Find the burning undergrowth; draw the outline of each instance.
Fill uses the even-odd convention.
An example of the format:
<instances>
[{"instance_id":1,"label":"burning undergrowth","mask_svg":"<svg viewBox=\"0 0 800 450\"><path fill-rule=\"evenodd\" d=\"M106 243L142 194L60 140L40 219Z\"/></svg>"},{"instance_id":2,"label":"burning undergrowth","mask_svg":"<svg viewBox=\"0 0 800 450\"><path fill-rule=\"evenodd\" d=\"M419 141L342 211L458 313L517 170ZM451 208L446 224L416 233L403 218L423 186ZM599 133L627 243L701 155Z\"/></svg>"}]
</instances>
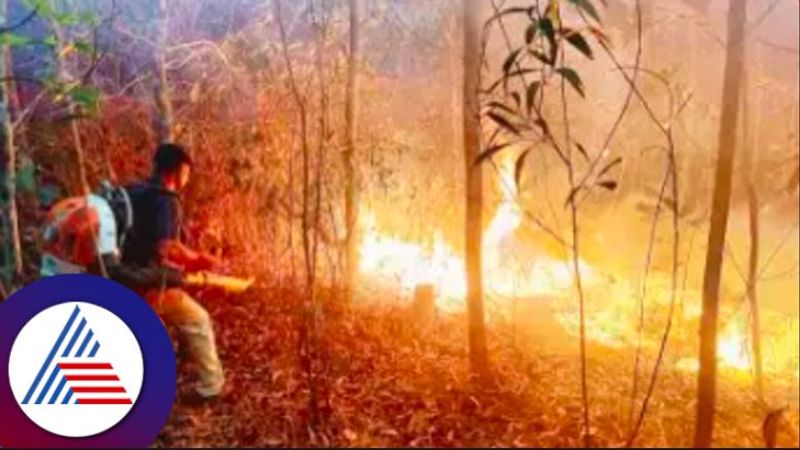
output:
<instances>
[{"instance_id":1,"label":"burning undergrowth","mask_svg":"<svg viewBox=\"0 0 800 450\"><path fill-rule=\"evenodd\" d=\"M454 312L422 325L406 307L383 305L363 306L350 311L325 310L321 334L327 368L314 382L322 393L319 428L309 429L309 382L299 365L297 352L299 317L294 313L302 299L293 289L262 288L242 299L218 299L210 310L218 325L221 354L229 377L229 394L219 402L199 408L178 404L158 446L340 446L344 447L389 446L491 447L496 446L573 447L581 445L576 345L571 336L554 334L552 328L519 327L506 323L493 323L489 330L494 382L480 388L469 380L464 315ZM603 348L591 353L589 379L591 384L594 441L597 445L622 446L628 434L630 402L629 367L631 350ZM659 386L654 404L637 445L687 447L693 420L694 376L680 371L666 371ZM721 387L719 445L761 447L762 409L753 406L744 381L724 378ZM797 411L789 411L779 444L797 446Z\"/></svg>"},{"instance_id":2,"label":"burning undergrowth","mask_svg":"<svg viewBox=\"0 0 800 450\"><path fill-rule=\"evenodd\" d=\"M625 250L631 247L647 248L646 242L636 243L636 234L617 233L616 237L604 236L594 242L596 249L588 250L593 262L579 260L583 286L587 296L587 337L593 344L612 349L634 349L646 359L654 358L658 352L666 325L672 313L672 329L665 356L671 369L694 374L697 370L697 331L701 312L701 294L687 274L697 263L689 258L682 263L680 280L675 296L675 307L671 314L672 288L670 276L657 259L645 271L644 254L638 271L619 269L619 259L633 256ZM566 333L576 338L579 332L579 314L574 292L575 282L572 263L564 251L543 251L536 245L542 242L527 237L531 225L526 219L513 176L513 159L505 159L499 166L496 181L500 199L485 227L483 240L484 280L489 318L514 322L517 306L526 303L541 303L548 318L559 324ZM427 241L406 239L401 234L382 232L375 212L367 211L362 226L360 270L365 298L374 297L377 292L410 304L417 286L430 285L434 288L438 311L448 314L462 314L465 310L466 285L463 253L450 245L441 230L436 230ZM762 313L765 373L781 385L797 386L800 369L798 365L798 318L767 310ZM719 337L718 356L724 374L739 379L752 381L754 367L749 337L749 314L745 298L735 298L733 292L723 306ZM617 204L612 215L617 224L627 211ZM590 222L595 226L607 226L602 219ZM614 258L616 266L606 266L605 262ZM646 229L647 223L640 215L641 227ZM657 241L654 252L660 251Z\"/></svg>"}]
</instances>

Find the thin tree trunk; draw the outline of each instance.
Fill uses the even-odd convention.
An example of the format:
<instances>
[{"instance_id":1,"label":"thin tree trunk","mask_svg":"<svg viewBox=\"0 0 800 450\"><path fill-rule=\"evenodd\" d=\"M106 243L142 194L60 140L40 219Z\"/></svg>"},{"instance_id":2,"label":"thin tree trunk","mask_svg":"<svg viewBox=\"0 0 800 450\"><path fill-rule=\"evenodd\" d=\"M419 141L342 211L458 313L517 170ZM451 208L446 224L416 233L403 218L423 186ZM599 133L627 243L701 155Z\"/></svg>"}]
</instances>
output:
<instances>
[{"instance_id":1,"label":"thin tree trunk","mask_svg":"<svg viewBox=\"0 0 800 450\"><path fill-rule=\"evenodd\" d=\"M359 84L358 67L358 60L360 56L360 31L359 27L360 7L360 0L349 0L350 40L350 45L346 92L346 108L345 112L346 128L346 146L344 154L345 184L346 257L345 264L345 302L351 304L358 271L359 261L358 245L359 241L358 230L358 214L359 208L355 162L356 143L358 128L358 88Z\"/></svg>"},{"instance_id":2,"label":"thin tree trunk","mask_svg":"<svg viewBox=\"0 0 800 450\"><path fill-rule=\"evenodd\" d=\"M8 97L8 107L5 111L9 111L10 116L13 123L21 113L22 109L17 88L17 84L15 80L6 78L7 85L4 89ZM20 123L14 123L15 139L23 149L28 148L26 134L24 124ZM13 73L13 53L10 46L4 46L2 50L3 64L9 68L9 73ZM3 5L4 10L3 15L6 21L10 21L8 14L9 8L8 8L10 0L4 0Z\"/></svg>"},{"instance_id":3,"label":"thin tree trunk","mask_svg":"<svg viewBox=\"0 0 800 450\"><path fill-rule=\"evenodd\" d=\"M697 391L698 398L694 446L698 448L708 448L712 445L716 397L717 347L717 327L723 258L729 212L732 183L733 162L735 153L739 108L744 60L744 45L741 39L744 33L746 17L746 0L732 0L730 4L728 16L728 43L723 90L722 113L719 131L718 155L703 287L703 309L701 318L698 384Z\"/></svg>"},{"instance_id":4,"label":"thin tree trunk","mask_svg":"<svg viewBox=\"0 0 800 450\"><path fill-rule=\"evenodd\" d=\"M157 69L157 80L155 96L157 111L157 115L155 127L159 144L174 141L174 119L171 101L166 59L169 18L168 0L159 0L159 16L156 63Z\"/></svg>"},{"instance_id":5,"label":"thin tree trunk","mask_svg":"<svg viewBox=\"0 0 800 450\"><path fill-rule=\"evenodd\" d=\"M13 67L6 63L7 59L3 57L2 66L3 86L2 101L2 112L4 143L4 147L6 159L5 174L5 187L8 198L8 220L12 254L14 275L18 277L22 274L23 263L21 245L18 211L16 197L16 150L12 112L10 108L11 104L10 99L13 88L12 80L13 74ZM8 13L8 0L4 0L0 22L7 28L10 24L10 19ZM4 55L11 50L6 43L2 49Z\"/></svg>"},{"instance_id":6,"label":"thin tree trunk","mask_svg":"<svg viewBox=\"0 0 800 450\"><path fill-rule=\"evenodd\" d=\"M464 99L463 116L464 150L466 177L466 220L465 229L467 300L469 327L469 342L471 370L474 375L483 376L488 372L488 362L485 333L482 277L482 210L483 194L482 165L475 164L480 151L480 127L478 98L480 62L480 8L483 2L478 0L465 0L463 4L464 12Z\"/></svg>"},{"instance_id":7,"label":"thin tree trunk","mask_svg":"<svg viewBox=\"0 0 800 450\"><path fill-rule=\"evenodd\" d=\"M67 107L70 118L70 131L72 135L76 158L80 195L87 195L90 191L86 169L86 160L80 134L79 120L79 109L73 100L69 98ZM67 56L68 52L65 50L68 45L64 31L60 24L54 20L52 25L57 41L58 54L57 59L57 67L59 80L65 85L72 86L74 80L68 66Z\"/></svg>"},{"instance_id":8,"label":"thin tree trunk","mask_svg":"<svg viewBox=\"0 0 800 450\"><path fill-rule=\"evenodd\" d=\"M303 326L301 330L300 343L301 358L308 378L311 389L309 399L309 422L312 429L316 429L319 422L319 412L316 387L313 374L314 370L311 339L314 335L313 308L316 303L315 280L309 219L310 181L310 147L308 139L308 118L305 98L301 93L295 77L294 68L288 50L289 44L282 13L283 0L274 0L274 12L279 28L282 53L286 67L292 95L298 109L300 124L302 163L302 213L301 220L303 253L305 266L305 287L307 300L303 313Z\"/></svg>"},{"instance_id":9,"label":"thin tree trunk","mask_svg":"<svg viewBox=\"0 0 800 450\"><path fill-rule=\"evenodd\" d=\"M751 98L754 77L754 73L751 69L745 78L742 95L742 121L743 139L741 163L748 199L750 243L747 285L747 294L749 301L751 317L752 351L755 375L755 387L757 396L760 401L764 400L764 386L761 347L760 316L758 300L758 275L760 244L760 231L759 198L756 182L758 159L757 155L759 142L757 128L752 126L758 124L760 119L758 97ZM751 105L756 109L755 120L751 121ZM749 65L758 71L758 64Z\"/></svg>"}]
</instances>

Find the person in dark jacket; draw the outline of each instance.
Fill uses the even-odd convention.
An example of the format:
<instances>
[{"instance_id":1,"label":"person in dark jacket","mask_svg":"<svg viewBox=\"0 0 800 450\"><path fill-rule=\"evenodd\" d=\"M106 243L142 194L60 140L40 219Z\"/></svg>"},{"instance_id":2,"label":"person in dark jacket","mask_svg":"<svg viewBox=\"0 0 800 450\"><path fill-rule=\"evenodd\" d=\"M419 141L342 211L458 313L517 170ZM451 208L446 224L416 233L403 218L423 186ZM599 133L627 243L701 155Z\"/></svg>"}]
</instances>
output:
<instances>
[{"instance_id":1,"label":"person in dark jacket","mask_svg":"<svg viewBox=\"0 0 800 450\"><path fill-rule=\"evenodd\" d=\"M104 184L101 192L62 200L53 205L46 217L43 233L40 276L76 273L87 273L105 276L135 289L150 289L165 285L172 287L184 284L183 276L179 271L168 267L138 267L122 263L119 246L132 219L132 209L124 190Z\"/></svg>"},{"instance_id":2,"label":"person in dark jacket","mask_svg":"<svg viewBox=\"0 0 800 450\"><path fill-rule=\"evenodd\" d=\"M151 179L126 187L133 209L133 222L122 250L122 263L126 266L159 270L177 270L183 274L184 284L202 284L195 274L219 265L215 258L189 248L180 241L181 207L177 193L187 186L191 174L192 162L187 152L180 146L173 144L163 144L156 149ZM224 375L217 352L211 318L205 309L186 292L183 285L172 285L165 279L163 286L144 290L143 295L153 308L166 322L174 324L183 336L190 356L199 368L199 382L196 392L204 399L216 397L221 394L224 383Z\"/></svg>"},{"instance_id":3,"label":"person in dark jacket","mask_svg":"<svg viewBox=\"0 0 800 450\"><path fill-rule=\"evenodd\" d=\"M45 276L73 273L89 273L106 276L139 292L165 321L175 325L185 338L190 356L200 368L197 392L202 399L214 398L221 393L225 378L217 353L211 320L206 310L186 292L186 288L206 285L208 275L204 271L218 264L215 258L193 251L180 242L180 204L176 193L188 183L192 163L187 153L179 146L168 144L158 147L154 160L153 175L150 180L120 189L106 184L99 193L65 199L54 205L48 213L44 229L40 275Z\"/></svg>"}]
</instances>

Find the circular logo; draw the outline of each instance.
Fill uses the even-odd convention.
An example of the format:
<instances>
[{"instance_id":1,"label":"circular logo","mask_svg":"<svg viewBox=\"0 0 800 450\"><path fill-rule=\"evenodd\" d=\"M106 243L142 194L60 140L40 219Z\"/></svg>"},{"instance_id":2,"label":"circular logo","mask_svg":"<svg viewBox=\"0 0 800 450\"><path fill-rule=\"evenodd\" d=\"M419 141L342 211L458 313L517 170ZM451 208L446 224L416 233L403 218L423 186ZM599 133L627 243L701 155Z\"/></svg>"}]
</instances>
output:
<instances>
[{"instance_id":1,"label":"circular logo","mask_svg":"<svg viewBox=\"0 0 800 450\"><path fill-rule=\"evenodd\" d=\"M8 375L14 396L28 418L47 431L66 437L87 437L106 431L118 423L130 412L140 393L143 379L143 364L141 350L133 333L121 319L104 308L84 302L58 304L40 312L22 328L12 347L8 368Z\"/></svg>"},{"instance_id":2,"label":"circular logo","mask_svg":"<svg viewBox=\"0 0 800 450\"><path fill-rule=\"evenodd\" d=\"M147 447L153 443L168 417L175 397L176 370L173 349L163 324L146 302L127 288L106 279L89 275L62 275L41 279L17 292L0 305L0 364L7 362L7 372L0 375L0 446L31 447Z\"/></svg>"}]
</instances>

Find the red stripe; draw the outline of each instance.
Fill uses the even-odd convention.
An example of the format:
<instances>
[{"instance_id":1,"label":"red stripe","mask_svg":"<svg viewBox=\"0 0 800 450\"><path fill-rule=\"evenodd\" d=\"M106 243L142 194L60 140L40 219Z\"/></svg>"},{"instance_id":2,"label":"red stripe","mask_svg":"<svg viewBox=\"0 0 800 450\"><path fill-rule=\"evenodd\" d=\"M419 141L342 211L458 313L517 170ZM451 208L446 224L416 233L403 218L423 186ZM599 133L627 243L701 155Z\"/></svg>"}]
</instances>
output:
<instances>
[{"instance_id":1,"label":"red stripe","mask_svg":"<svg viewBox=\"0 0 800 450\"><path fill-rule=\"evenodd\" d=\"M131 400L126 398L127 399L90 399L78 398L78 404L91 405L113 405L128 404L132 404Z\"/></svg>"},{"instance_id":2,"label":"red stripe","mask_svg":"<svg viewBox=\"0 0 800 450\"><path fill-rule=\"evenodd\" d=\"M112 365L108 363L59 363L59 367L63 370L93 370L106 369L110 370L113 369Z\"/></svg>"},{"instance_id":3,"label":"red stripe","mask_svg":"<svg viewBox=\"0 0 800 450\"><path fill-rule=\"evenodd\" d=\"M126 393L124 387L99 387L95 386L93 387L72 387L73 392L78 393Z\"/></svg>"},{"instance_id":4,"label":"red stripe","mask_svg":"<svg viewBox=\"0 0 800 450\"><path fill-rule=\"evenodd\" d=\"M65 377L67 381L119 381L119 378L115 375L66 375Z\"/></svg>"}]
</instances>

